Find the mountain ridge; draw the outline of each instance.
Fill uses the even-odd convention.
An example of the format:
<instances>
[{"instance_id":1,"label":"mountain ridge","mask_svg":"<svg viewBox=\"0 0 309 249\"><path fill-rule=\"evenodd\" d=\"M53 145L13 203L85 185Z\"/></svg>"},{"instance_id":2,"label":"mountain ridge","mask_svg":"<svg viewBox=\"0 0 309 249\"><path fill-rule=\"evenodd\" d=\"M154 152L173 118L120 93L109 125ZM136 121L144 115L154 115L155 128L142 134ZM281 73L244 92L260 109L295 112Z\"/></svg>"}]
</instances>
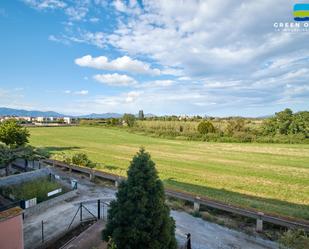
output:
<instances>
[{"instance_id":1,"label":"mountain ridge","mask_svg":"<svg viewBox=\"0 0 309 249\"><path fill-rule=\"evenodd\" d=\"M120 118L124 115L123 114L110 112L104 113L94 113L82 115L67 115L60 113L52 111L45 111L33 110L17 109L4 107L0 107L0 116L20 116L41 117L62 117L83 118L89 118L93 119L104 118ZM147 117L155 116L156 115L150 114L145 114L146 118Z\"/></svg>"}]
</instances>

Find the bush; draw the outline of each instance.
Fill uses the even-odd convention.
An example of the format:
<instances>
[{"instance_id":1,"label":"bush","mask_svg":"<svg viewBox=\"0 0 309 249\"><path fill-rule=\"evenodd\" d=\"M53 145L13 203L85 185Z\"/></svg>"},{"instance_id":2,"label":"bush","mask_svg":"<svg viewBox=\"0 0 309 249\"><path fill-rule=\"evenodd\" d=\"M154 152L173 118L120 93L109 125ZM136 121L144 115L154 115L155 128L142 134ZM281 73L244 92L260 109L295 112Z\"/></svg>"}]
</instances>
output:
<instances>
[{"instance_id":1,"label":"bush","mask_svg":"<svg viewBox=\"0 0 309 249\"><path fill-rule=\"evenodd\" d=\"M304 231L300 230L289 230L283 234L279 239L279 242L280 248L302 249L309 248L309 238L308 236Z\"/></svg>"},{"instance_id":2,"label":"bush","mask_svg":"<svg viewBox=\"0 0 309 249\"><path fill-rule=\"evenodd\" d=\"M133 127L133 126L135 123L136 118L135 117L133 114L124 114L123 117L123 119L125 122L129 127Z\"/></svg>"},{"instance_id":3,"label":"bush","mask_svg":"<svg viewBox=\"0 0 309 249\"><path fill-rule=\"evenodd\" d=\"M200 122L197 128L199 133L201 134L214 133L215 131L215 129L213 125L210 121L204 121Z\"/></svg>"},{"instance_id":4,"label":"bush","mask_svg":"<svg viewBox=\"0 0 309 249\"><path fill-rule=\"evenodd\" d=\"M7 145L11 147L17 146L22 146L28 143L28 139L30 135L29 131L25 128L22 127L17 121L13 119L8 119L10 120L6 120L0 124L0 142L2 142Z\"/></svg>"},{"instance_id":5,"label":"bush","mask_svg":"<svg viewBox=\"0 0 309 249\"><path fill-rule=\"evenodd\" d=\"M97 164L93 162L88 158L87 154L83 153L76 153L78 154L74 154L72 158L72 163L76 165L83 166L91 168L94 168L96 165Z\"/></svg>"},{"instance_id":6,"label":"bush","mask_svg":"<svg viewBox=\"0 0 309 249\"><path fill-rule=\"evenodd\" d=\"M235 138L240 142L251 142L255 140L255 136L247 132L234 132L233 137Z\"/></svg>"}]
</instances>

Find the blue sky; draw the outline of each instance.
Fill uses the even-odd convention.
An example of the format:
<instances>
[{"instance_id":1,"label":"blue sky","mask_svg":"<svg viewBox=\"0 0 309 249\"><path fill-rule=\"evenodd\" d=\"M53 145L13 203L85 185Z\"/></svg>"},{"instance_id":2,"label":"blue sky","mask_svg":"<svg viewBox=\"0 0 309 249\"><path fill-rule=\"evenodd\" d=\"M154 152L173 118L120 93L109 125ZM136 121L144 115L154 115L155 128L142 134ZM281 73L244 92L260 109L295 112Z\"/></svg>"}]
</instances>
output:
<instances>
[{"instance_id":1,"label":"blue sky","mask_svg":"<svg viewBox=\"0 0 309 249\"><path fill-rule=\"evenodd\" d=\"M296 111L309 109L309 32L297 32L275 31L274 22L293 22L293 1L280 0L276 1L263 0L255 1L220 1L216 0L194 1L114 1L92 0L75 1L71 0L2 0L0 4L0 30L1 34L0 47L0 106L24 109L52 110L68 114L76 114L114 112L122 113L127 112L137 113L140 108L146 113L163 114L180 114L224 116L232 115L259 116L272 113L288 107Z\"/></svg>"}]
</instances>

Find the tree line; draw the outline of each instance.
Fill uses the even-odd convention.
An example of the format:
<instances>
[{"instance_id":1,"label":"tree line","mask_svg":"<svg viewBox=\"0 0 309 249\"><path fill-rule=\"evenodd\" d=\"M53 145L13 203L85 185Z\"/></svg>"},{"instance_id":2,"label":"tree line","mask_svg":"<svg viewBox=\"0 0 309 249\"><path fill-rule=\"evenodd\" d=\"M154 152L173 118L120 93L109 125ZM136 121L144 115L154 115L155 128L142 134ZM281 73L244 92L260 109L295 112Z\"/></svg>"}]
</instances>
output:
<instances>
[{"instance_id":1,"label":"tree line","mask_svg":"<svg viewBox=\"0 0 309 249\"><path fill-rule=\"evenodd\" d=\"M268 118L251 118L233 117L221 118L194 116L190 117L165 116L161 117L152 117L140 119L131 114L126 114L121 118L113 118L101 120L81 120L80 125L102 125L106 126L126 128L130 131L142 132L146 134L153 134L160 137L207 141L224 142L252 142L275 143L308 143L309 133L309 112L305 111L293 113L289 108L276 113L272 116Z\"/></svg>"}]
</instances>

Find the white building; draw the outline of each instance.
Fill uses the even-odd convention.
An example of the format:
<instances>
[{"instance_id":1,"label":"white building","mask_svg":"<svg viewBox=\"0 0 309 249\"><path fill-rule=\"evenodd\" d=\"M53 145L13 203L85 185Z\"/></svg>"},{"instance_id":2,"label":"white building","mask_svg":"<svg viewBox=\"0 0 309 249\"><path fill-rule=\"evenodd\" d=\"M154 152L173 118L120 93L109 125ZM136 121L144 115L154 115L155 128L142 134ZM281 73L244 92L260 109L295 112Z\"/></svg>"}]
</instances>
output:
<instances>
[{"instance_id":1,"label":"white building","mask_svg":"<svg viewBox=\"0 0 309 249\"><path fill-rule=\"evenodd\" d=\"M71 124L72 123L72 119L69 117L64 117L63 119L66 124Z\"/></svg>"}]
</instances>

